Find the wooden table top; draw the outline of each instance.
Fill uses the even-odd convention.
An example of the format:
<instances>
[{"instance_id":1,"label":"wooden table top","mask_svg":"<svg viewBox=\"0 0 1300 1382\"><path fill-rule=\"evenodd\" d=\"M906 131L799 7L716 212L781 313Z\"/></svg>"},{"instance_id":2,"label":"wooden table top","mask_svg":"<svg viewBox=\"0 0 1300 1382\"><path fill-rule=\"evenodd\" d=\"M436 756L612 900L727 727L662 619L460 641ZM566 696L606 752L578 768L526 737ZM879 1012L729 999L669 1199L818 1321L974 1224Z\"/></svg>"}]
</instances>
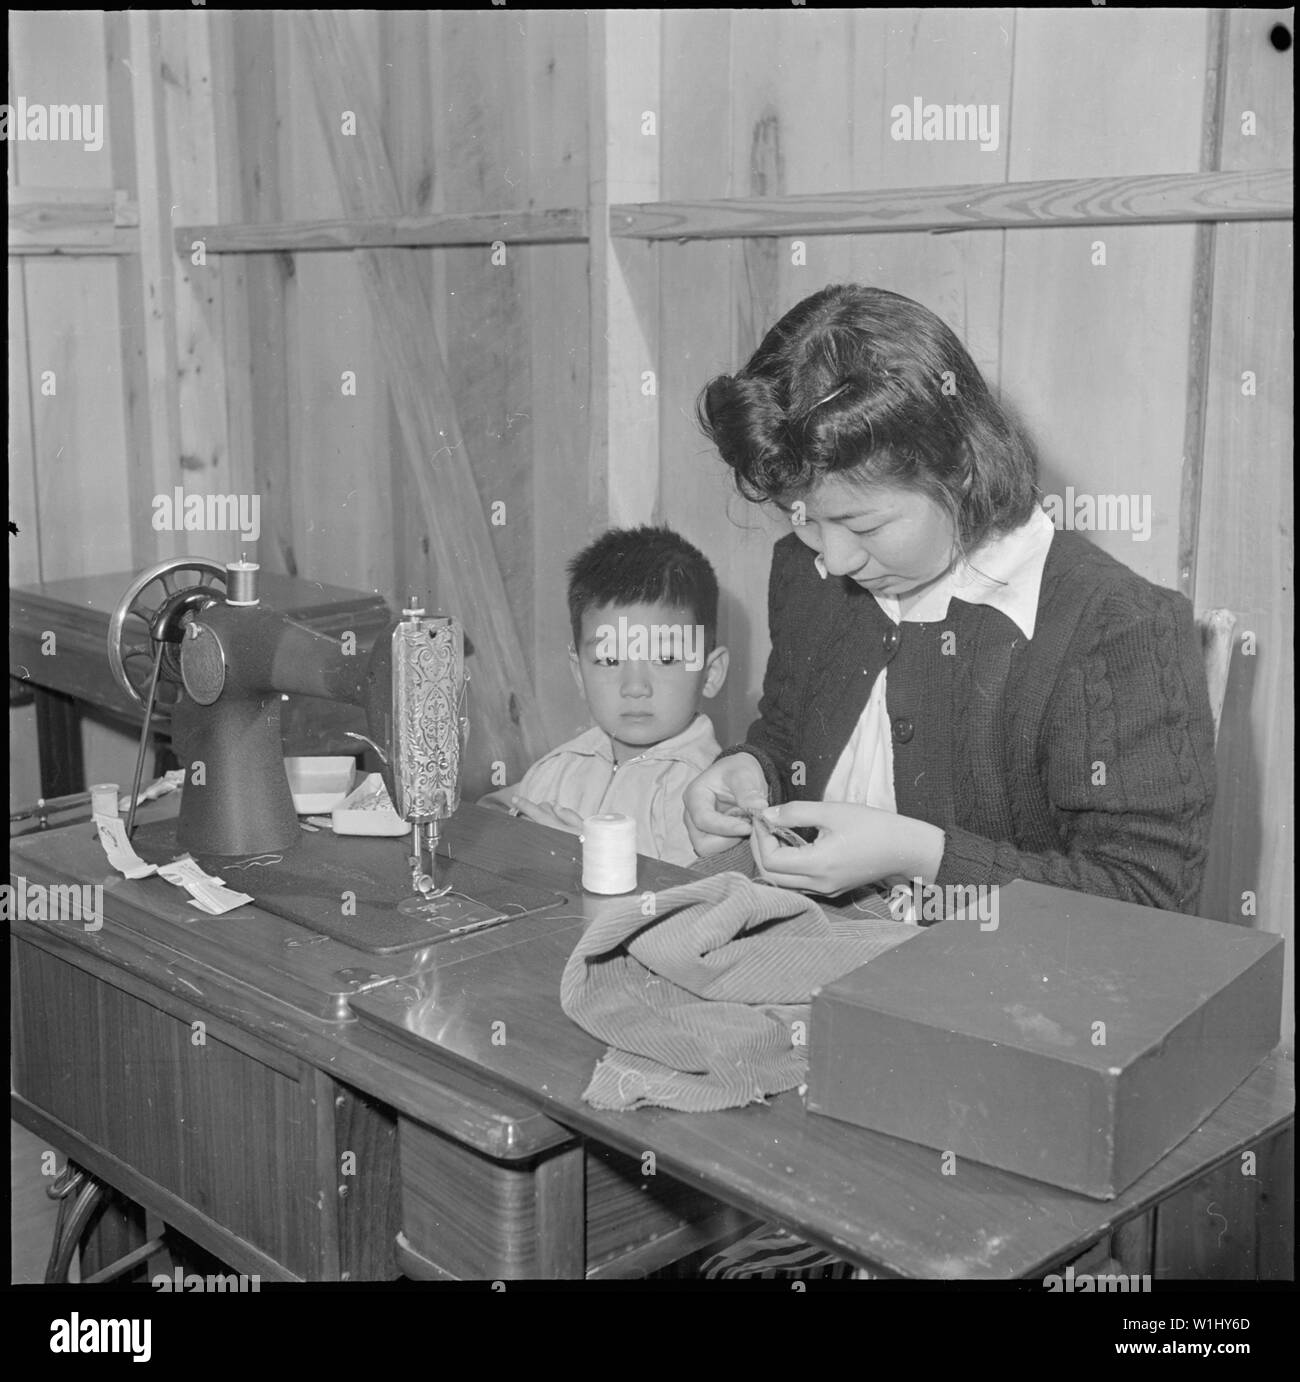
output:
<instances>
[{"instance_id":1,"label":"wooden table top","mask_svg":"<svg viewBox=\"0 0 1300 1382\"><path fill-rule=\"evenodd\" d=\"M1271 1056L1204 1124L1118 1199L1104 1203L963 1159L953 1176L942 1175L940 1152L808 1113L793 1090L762 1105L706 1114L686 1114L663 1110L599 1111L583 1103L581 1094L605 1048L562 1014L558 998L560 975L586 923L613 903L586 896L570 915L541 915L480 938L478 952L439 946L423 972L361 995L352 1005L362 1020L403 1040L414 1053L435 1050L446 1068L481 1074L536 1099L554 1120L639 1157L654 1151L659 1170L706 1187L737 1207L774 1220L856 1261L908 1277L961 1279L1022 1277L1040 1273L1294 1116L1293 1065ZM496 1021L504 1023L504 1042L492 1035Z\"/></svg>"},{"instance_id":2,"label":"wooden table top","mask_svg":"<svg viewBox=\"0 0 1300 1382\"><path fill-rule=\"evenodd\" d=\"M938 1152L808 1113L796 1091L748 1108L701 1115L649 1109L615 1114L590 1108L580 1098L604 1047L564 1016L557 997L562 969L585 925L602 911L627 903L580 893L578 841L568 835L468 805L451 821L446 837L455 856L510 878L564 894L562 907L387 960L325 943L374 971L391 962L391 978L359 987L346 1001L360 1021L329 1021L283 1002L286 969L297 986L320 985L303 929L254 907L256 924L247 930L186 916L161 879L115 886L104 895L108 921L96 936L62 923L12 923L66 953L89 949L165 984L185 976L235 1020L434 1126L458 1119L470 1142L495 1125L496 1155L530 1154L558 1124L640 1157L653 1151L659 1171L700 1186L737 1207L773 1219L854 1260L909 1278L1012 1278L1042 1274L1124 1221L1293 1119L1293 1065L1271 1056L1196 1131L1115 1201L1101 1202L967 1161L944 1177ZM107 868L83 827L15 841L11 872L95 882ZM673 866L642 858L637 887L663 889L691 877ZM491 1117L493 1099L511 1111L511 1118ZM277 969L255 969L274 950ZM133 892L154 886L147 907Z\"/></svg>"}]
</instances>

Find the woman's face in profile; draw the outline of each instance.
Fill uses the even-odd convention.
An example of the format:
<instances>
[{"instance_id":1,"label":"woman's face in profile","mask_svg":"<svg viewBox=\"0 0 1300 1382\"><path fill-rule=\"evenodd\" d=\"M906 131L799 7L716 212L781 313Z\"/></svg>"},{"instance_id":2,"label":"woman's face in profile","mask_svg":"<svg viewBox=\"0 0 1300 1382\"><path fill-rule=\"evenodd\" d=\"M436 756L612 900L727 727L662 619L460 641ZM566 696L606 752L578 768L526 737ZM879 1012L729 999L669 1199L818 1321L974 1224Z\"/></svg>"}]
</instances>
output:
<instances>
[{"instance_id":1,"label":"woman's face in profile","mask_svg":"<svg viewBox=\"0 0 1300 1382\"><path fill-rule=\"evenodd\" d=\"M841 476L826 476L801 499L778 503L799 539L821 555L830 576L847 576L872 593L898 598L913 594L946 573L953 562L954 527L946 511L924 493L885 485L864 485L847 481Z\"/></svg>"}]
</instances>

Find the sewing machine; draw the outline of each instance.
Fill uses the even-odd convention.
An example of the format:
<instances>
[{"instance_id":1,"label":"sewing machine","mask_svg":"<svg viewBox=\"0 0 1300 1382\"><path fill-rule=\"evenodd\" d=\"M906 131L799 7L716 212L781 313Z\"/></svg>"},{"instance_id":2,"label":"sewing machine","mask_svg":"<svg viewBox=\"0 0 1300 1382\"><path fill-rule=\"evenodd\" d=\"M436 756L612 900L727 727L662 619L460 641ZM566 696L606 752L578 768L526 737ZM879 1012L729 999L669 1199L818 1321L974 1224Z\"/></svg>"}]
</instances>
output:
<instances>
[{"instance_id":1,"label":"sewing machine","mask_svg":"<svg viewBox=\"0 0 1300 1382\"><path fill-rule=\"evenodd\" d=\"M461 760L468 729L462 629L451 616L427 616L413 602L364 656L347 644L306 628L259 603L256 564L185 557L164 561L140 574L119 600L109 624L108 655L114 677L125 692L147 709L132 797L138 798L144 752L156 706L170 716L173 747L186 773L175 843L197 854L231 858L298 849L303 839L284 767L280 730L281 698L291 693L318 696L364 707L370 734L354 736L375 748L392 804L410 827L411 901L417 904L448 892L436 886L435 859L442 823L458 809Z\"/></svg>"}]
</instances>

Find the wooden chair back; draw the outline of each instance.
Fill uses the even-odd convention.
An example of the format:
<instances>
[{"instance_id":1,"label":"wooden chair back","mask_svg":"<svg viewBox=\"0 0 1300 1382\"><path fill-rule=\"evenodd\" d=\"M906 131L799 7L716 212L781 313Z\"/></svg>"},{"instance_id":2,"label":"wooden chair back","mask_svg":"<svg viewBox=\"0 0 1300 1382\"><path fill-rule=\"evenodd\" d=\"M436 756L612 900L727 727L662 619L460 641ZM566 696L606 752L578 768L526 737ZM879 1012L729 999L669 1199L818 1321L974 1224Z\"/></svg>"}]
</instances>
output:
<instances>
[{"instance_id":1,"label":"wooden chair back","mask_svg":"<svg viewBox=\"0 0 1300 1382\"><path fill-rule=\"evenodd\" d=\"M1214 609L1197 616L1196 621L1201 635L1215 735L1217 741L1235 640L1236 615L1228 609Z\"/></svg>"}]
</instances>

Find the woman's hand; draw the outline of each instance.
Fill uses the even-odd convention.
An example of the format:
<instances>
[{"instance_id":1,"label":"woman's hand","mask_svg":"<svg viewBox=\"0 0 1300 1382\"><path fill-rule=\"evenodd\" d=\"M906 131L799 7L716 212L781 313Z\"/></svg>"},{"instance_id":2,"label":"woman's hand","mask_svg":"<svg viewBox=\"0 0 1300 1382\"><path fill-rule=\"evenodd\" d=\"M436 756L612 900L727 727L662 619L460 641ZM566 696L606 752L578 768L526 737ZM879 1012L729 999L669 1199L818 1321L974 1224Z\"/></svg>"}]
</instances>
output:
<instances>
[{"instance_id":1,"label":"woman's hand","mask_svg":"<svg viewBox=\"0 0 1300 1382\"><path fill-rule=\"evenodd\" d=\"M700 857L717 853L750 834L751 826L748 820L724 813L737 806L763 808L767 803L767 786L761 765L753 755L740 753L720 759L693 781L684 794L684 820L692 845Z\"/></svg>"},{"instance_id":2,"label":"woman's hand","mask_svg":"<svg viewBox=\"0 0 1300 1382\"><path fill-rule=\"evenodd\" d=\"M944 850L944 832L929 823L862 805L832 802L798 801L769 809L763 814L774 822L789 827L814 827L820 832L814 843L798 848L781 845L760 828L750 842L762 880L775 885L830 896L855 887L883 881L935 880Z\"/></svg>"},{"instance_id":3,"label":"woman's hand","mask_svg":"<svg viewBox=\"0 0 1300 1382\"><path fill-rule=\"evenodd\" d=\"M582 828L582 818L574 811L568 808L545 803L536 803L522 797L516 797L511 800L513 810L529 819L546 826L578 835Z\"/></svg>"}]
</instances>

